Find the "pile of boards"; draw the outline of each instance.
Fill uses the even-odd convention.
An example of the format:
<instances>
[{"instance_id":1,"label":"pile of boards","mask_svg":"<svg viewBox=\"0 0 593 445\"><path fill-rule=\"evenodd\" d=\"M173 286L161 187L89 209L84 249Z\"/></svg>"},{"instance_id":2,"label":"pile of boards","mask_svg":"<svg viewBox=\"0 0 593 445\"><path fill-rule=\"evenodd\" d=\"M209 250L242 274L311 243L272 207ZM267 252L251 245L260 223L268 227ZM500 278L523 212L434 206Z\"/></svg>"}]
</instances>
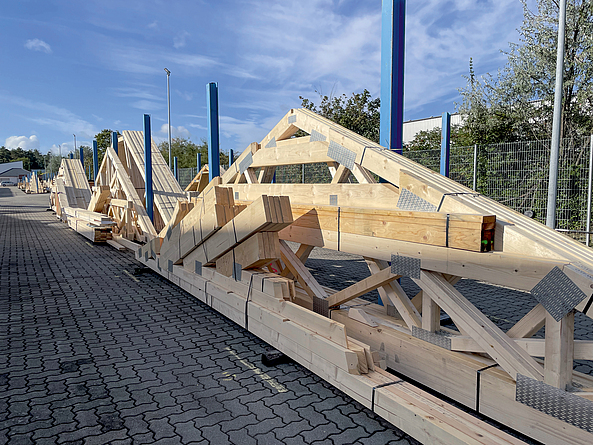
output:
<instances>
[{"instance_id":1,"label":"pile of boards","mask_svg":"<svg viewBox=\"0 0 593 445\"><path fill-rule=\"evenodd\" d=\"M143 205L143 159L140 147L142 132L124 132L116 149L108 147L87 211L99 211L129 228L125 244L136 251L136 259L289 356L422 442L450 444L488 444L523 443L381 369L387 367L461 404L546 444L593 444L593 377L572 370L573 359L593 360L593 341L574 341L574 312L593 318L593 253L582 245L305 109L291 109L260 143L252 143L226 172L206 183L203 169L184 196L157 149L151 152L159 174L155 186L155 216L151 222ZM510 329L504 332L453 285L467 278L524 291L525 302L533 307ZM363 256L370 276L337 291L320 284L304 264L315 246ZM274 184L274 172L278 166L326 163L333 180L328 184ZM422 291L408 296L397 279L408 276ZM359 298L375 289L380 294L382 306ZM441 326L442 310L452 319L453 326ZM544 325L546 338L532 338ZM126 220L126 212L136 215Z\"/></svg>"}]
</instances>

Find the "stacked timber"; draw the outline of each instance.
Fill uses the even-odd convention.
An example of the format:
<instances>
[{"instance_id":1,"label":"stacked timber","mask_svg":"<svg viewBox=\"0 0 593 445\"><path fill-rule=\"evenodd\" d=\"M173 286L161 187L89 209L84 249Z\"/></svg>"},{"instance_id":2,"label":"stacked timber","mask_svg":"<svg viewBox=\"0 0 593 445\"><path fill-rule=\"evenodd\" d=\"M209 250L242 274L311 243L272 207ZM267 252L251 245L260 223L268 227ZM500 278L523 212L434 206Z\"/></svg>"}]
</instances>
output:
<instances>
[{"instance_id":1,"label":"stacked timber","mask_svg":"<svg viewBox=\"0 0 593 445\"><path fill-rule=\"evenodd\" d=\"M69 207L66 207L61 210L67 218L67 222L70 227L93 242L98 243L112 240L112 229L115 223L112 219L105 215L100 213L88 211L88 210Z\"/></svg>"}]
</instances>

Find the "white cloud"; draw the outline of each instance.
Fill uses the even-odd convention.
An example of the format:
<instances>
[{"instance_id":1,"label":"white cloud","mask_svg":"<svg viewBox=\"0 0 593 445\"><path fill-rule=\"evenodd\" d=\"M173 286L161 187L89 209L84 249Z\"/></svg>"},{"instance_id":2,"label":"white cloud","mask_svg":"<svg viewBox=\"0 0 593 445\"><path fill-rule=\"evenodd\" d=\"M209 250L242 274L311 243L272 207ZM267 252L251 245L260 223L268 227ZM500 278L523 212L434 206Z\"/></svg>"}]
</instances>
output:
<instances>
[{"instance_id":1,"label":"white cloud","mask_svg":"<svg viewBox=\"0 0 593 445\"><path fill-rule=\"evenodd\" d=\"M19 147L25 150L32 150L41 148L37 135L31 135L30 137L22 136L11 136L6 139L4 144L6 148L11 149L15 149Z\"/></svg>"},{"instance_id":2,"label":"white cloud","mask_svg":"<svg viewBox=\"0 0 593 445\"><path fill-rule=\"evenodd\" d=\"M46 53L51 54L52 52L50 45L42 40L38 39L30 39L28 40L27 40L24 46L29 50L45 52Z\"/></svg>"},{"instance_id":3,"label":"white cloud","mask_svg":"<svg viewBox=\"0 0 593 445\"><path fill-rule=\"evenodd\" d=\"M185 46L186 44L187 37L189 37L190 33L184 30L178 33L174 38L174 45L173 43L174 48L181 48Z\"/></svg>"},{"instance_id":4,"label":"white cloud","mask_svg":"<svg viewBox=\"0 0 593 445\"><path fill-rule=\"evenodd\" d=\"M192 135L191 134L188 129L183 126L174 127L176 126L171 126L171 133L173 138L177 137L184 138L188 138ZM168 135L168 124L163 124L160 129L161 133Z\"/></svg>"},{"instance_id":5,"label":"white cloud","mask_svg":"<svg viewBox=\"0 0 593 445\"><path fill-rule=\"evenodd\" d=\"M155 19L155 21L148 25L149 30L150 29L154 29L157 30L158 28L158 23Z\"/></svg>"},{"instance_id":6,"label":"white cloud","mask_svg":"<svg viewBox=\"0 0 593 445\"><path fill-rule=\"evenodd\" d=\"M161 104L153 101L147 100L141 100L134 102L130 103L130 106L137 109L144 111L144 112L160 110L163 106Z\"/></svg>"}]
</instances>

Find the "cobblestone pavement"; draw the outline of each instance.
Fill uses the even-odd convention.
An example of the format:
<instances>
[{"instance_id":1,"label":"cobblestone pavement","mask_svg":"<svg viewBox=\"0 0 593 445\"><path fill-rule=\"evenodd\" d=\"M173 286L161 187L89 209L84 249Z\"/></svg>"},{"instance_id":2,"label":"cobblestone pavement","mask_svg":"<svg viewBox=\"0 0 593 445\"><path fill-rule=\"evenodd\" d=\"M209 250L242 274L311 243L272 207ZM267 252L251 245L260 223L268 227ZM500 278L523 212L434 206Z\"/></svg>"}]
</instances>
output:
<instances>
[{"instance_id":1,"label":"cobblestone pavement","mask_svg":"<svg viewBox=\"0 0 593 445\"><path fill-rule=\"evenodd\" d=\"M140 273L132 254L119 252L107 246L92 245L46 211L48 195L25 195L17 189L4 187L0 189L1 284L0 289L0 444L217 444L413 444L417 443L298 364L291 363L269 368L262 365L259 358L267 345L154 273Z\"/></svg>"}]
</instances>

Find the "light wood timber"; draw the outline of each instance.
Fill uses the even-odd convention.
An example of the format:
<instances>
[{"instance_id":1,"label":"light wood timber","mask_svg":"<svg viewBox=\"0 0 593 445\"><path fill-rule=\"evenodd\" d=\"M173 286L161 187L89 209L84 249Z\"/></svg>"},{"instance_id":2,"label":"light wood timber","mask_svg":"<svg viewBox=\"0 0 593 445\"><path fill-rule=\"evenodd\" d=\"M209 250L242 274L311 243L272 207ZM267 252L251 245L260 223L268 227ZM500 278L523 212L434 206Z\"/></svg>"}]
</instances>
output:
<instances>
[{"instance_id":1,"label":"light wood timber","mask_svg":"<svg viewBox=\"0 0 593 445\"><path fill-rule=\"evenodd\" d=\"M281 258L285 265L297 279L310 297L316 297L322 299L327 299L327 294L296 255L295 255L287 244L281 240L280 245Z\"/></svg>"},{"instance_id":2,"label":"light wood timber","mask_svg":"<svg viewBox=\"0 0 593 445\"><path fill-rule=\"evenodd\" d=\"M399 283L395 281L392 281L383 286L379 287L379 291L383 291L386 296L395 307L410 330L412 329L412 326L421 327L422 323L420 315L407 296L405 292L401 287ZM373 260L367 259L367 265L373 274L377 273L390 267L386 261L378 260Z\"/></svg>"},{"instance_id":3,"label":"light wood timber","mask_svg":"<svg viewBox=\"0 0 593 445\"><path fill-rule=\"evenodd\" d=\"M445 310L447 314L475 340L480 346L484 348L493 359L515 379L517 373L539 380L543 379L543 368L536 362L522 349L513 343L497 326L478 310L449 283L445 279L441 274L422 270L420 279L413 279L430 298Z\"/></svg>"},{"instance_id":4,"label":"light wood timber","mask_svg":"<svg viewBox=\"0 0 593 445\"><path fill-rule=\"evenodd\" d=\"M260 232L253 235L233 249L216 260L216 271L226 276L232 276L234 271L234 264L239 264L242 269L259 268L264 267L280 257L280 251L278 235L276 232Z\"/></svg>"},{"instance_id":5,"label":"light wood timber","mask_svg":"<svg viewBox=\"0 0 593 445\"><path fill-rule=\"evenodd\" d=\"M344 183L347 182L351 172L344 165L340 165L333 176L331 183L332 184Z\"/></svg>"},{"instance_id":6,"label":"light wood timber","mask_svg":"<svg viewBox=\"0 0 593 445\"><path fill-rule=\"evenodd\" d=\"M391 272L391 268L386 268L377 273L370 276L328 297L328 303L329 307L338 306L360 296L377 288L385 285L401 277L400 276Z\"/></svg>"},{"instance_id":7,"label":"light wood timber","mask_svg":"<svg viewBox=\"0 0 593 445\"><path fill-rule=\"evenodd\" d=\"M308 204L329 206L329 195L335 194L339 196L338 201L338 206L344 206L366 208L380 207L385 200L396 202L399 196L398 189L390 184L264 184L260 178L260 184L225 184L239 194L238 200L245 201L252 201L262 195L274 195L290 197L291 204L303 203Z\"/></svg>"},{"instance_id":8,"label":"light wood timber","mask_svg":"<svg viewBox=\"0 0 593 445\"><path fill-rule=\"evenodd\" d=\"M531 337L535 334L545 325L546 315L546 309L539 303L516 323L512 328L507 331L507 336L511 338L522 338Z\"/></svg>"},{"instance_id":9,"label":"light wood timber","mask_svg":"<svg viewBox=\"0 0 593 445\"><path fill-rule=\"evenodd\" d=\"M297 250L296 255L299 260L304 264L305 264L309 256L314 248L314 246L303 244L301 244ZM288 278L294 278L294 276L290 270L290 269L286 268L282 271L281 276L284 276Z\"/></svg>"},{"instance_id":10,"label":"light wood timber","mask_svg":"<svg viewBox=\"0 0 593 445\"><path fill-rule=\"evenodd\" d=\"M221 176L221 183L225 184L233 182L239 173L239 166L244 159L251 153L252 156L256 154L260 147L259 144L254 142L249 145L234 162L229 168L228 170L224 172Z\"/></svg>"},{"instance_id":11,"label":"light wood timber","mask_svg":"<svg viewBox=\"0 0 593 445\"><path fill-rule=\"evenodd\" d=\"M320 141L309 142L307 136L307 142L302 141L292 144L288 144L295 139L283 141L282 145L278 144L276 148L268 148L260 150L253 155L253 162L251 167L255 168L299 164L306 164L326 162L331 162L334 160L327 156L329 143Z\"/></svg>"},{"instance_id":12,"label":"light wood timber","mask_svg":"<svg viewBox=\"0 0 593 445\"><path fill-rule=\"evenodd\" d=\"M366 313L362 308L351 307L348 311L348 316L354 320L369 325L367 326L376 327L380 325L372 319L373 318Z\"/></svg>"},{"instance_id":13,"label":"light wood timber","mask_svg":"<svg viewBox=\"0 0 593 445\"><path fill-rule=\"evenodd\" d=\"M544 375L544 382L557 388L565 390L572 385L572 377L574 354L574 311L571 311L559 321L556 321L550 314L546 314L545 328L545 352Z\"/></svg>"}]
</instances>

